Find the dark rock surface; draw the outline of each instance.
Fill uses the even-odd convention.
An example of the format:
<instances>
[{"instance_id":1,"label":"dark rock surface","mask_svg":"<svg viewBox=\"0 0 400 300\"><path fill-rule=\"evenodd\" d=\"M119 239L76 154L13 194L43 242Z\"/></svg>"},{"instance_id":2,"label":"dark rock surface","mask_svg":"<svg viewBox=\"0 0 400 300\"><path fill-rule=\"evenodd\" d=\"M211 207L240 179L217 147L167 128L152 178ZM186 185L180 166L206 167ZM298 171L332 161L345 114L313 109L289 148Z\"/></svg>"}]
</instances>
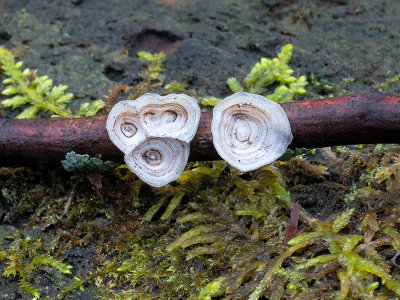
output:
<instances>
[{"instance_id":1,"label":"dark rock surface","mask_svg":"<svg viewBox=\"0 0 400 300\"><path fill-rule=\"evenodd\" d=\"M142 65L136 54L138 50L164 51L168 54L165 73L165 83L174 80L188 83L202 95L224 96L230 93L224 81L231 76L242 78L260 57L274 57L283 44L292 43L295 49L292 65L298 74L315 74L320 78L338 83L345 77L355 77L355 82L350 88L352 92L368 92L376 84L400 71L399 53L400 45L400 6L394 1L240 1L235 0L207 1L202 0L138 1L115 0L105 1L88 0L78 1L26 1L10 0L5 2L0 12L0 44L10 48L28 44L29 48L20 58L25 61L25 65L40 70L40 74L47 74L58 83L67 84L77 98L102 99L116 83L135 84L139 79L138 74Z\"/></svg>"}]
</instances>

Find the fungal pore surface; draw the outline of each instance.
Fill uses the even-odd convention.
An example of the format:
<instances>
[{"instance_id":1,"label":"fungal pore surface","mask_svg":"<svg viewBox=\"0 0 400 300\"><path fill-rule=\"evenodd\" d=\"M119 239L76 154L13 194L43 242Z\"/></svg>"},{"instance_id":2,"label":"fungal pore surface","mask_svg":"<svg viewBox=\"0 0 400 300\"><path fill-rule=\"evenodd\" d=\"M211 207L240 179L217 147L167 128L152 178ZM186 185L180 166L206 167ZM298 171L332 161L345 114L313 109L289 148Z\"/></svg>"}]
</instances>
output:
<instances>
[{"instance_id":1,"label":"fungal pore surface","mask_svg":"<svg viewBox=\"0 0 400 300\"><path fill-rule=\"evenodd\" d=\"M125 155L125 161L129 168L141 179L152 186L159 187L167 184L180 176L187 162L190 151L189 143L193 138L197 130L201 112L196 99L183 94L171 94L164 96L148 93L134 100L125 100L118 103L112 108L108 117L106 126L111 140Z\"/></svg>"},{"instance_id":2,"label":"fungal pore surface","mask_svg":"<svg viewBox=\"0 0 400 300\"><path fill-rule=\"evenodd\" d=\"M290 124L285 112L278 104L262 96L243 92L239 92L222 100L213 110L213 118L211 126L214 146L221 157L231 165L243 172L253 170L271 163L277 159L285 152L293 137L291 131Z\"/></svg>"}]
</instances>

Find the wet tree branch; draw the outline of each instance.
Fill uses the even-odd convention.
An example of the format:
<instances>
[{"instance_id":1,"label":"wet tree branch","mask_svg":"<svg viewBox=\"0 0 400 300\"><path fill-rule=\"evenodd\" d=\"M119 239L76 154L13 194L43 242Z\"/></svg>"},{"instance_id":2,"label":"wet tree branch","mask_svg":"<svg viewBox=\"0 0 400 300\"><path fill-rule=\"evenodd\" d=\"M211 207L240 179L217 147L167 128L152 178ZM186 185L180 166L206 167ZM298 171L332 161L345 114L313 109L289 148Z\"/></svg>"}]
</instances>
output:
<instances>
[{"instance_id":1,"label":"wet tree branch","mask_svg":"<svg viewBox=\"0 0 400 300\"><path fill-rule=\"evenodd\" d=\"M294 138L290 148L305 147L311 148L338 145L382 143L400 143L400 96L379 94L361 94L334 98L305 101L281 104L289 117ZM31 120L0 119L0 166L23 166L46 165L60 166L60 161L65 158L65 154L71 151L117 162L123 162L123 154L110 142L105 126L107 116L73 119L53 119ZM213 112L204 112L201 117L200 124L195 138L191 143L191 151L190 160L213 160L220 159L213 146L210 126Z\"/></svg>"}]
</instances>

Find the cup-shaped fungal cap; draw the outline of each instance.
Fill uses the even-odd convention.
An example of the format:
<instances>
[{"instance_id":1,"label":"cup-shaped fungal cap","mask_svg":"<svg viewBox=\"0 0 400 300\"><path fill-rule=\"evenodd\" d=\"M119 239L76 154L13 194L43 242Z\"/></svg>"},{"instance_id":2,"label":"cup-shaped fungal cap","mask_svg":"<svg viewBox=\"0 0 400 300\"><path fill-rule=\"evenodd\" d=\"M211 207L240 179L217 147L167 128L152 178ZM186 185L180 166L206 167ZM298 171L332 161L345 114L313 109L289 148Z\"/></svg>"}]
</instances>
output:
<instances>
[{"instance_id":1,"label":"cup-shaped fungal cap","mask_svg":"<svg viewBox=\"0 0 400 300\"><path fill-rule=\"evenodd\" d=\"M146 139L146 132L142 125L142 123L138 117L137 113L136 108L132 103L133 101L128 100L124 100L116 104L112 109L109 114L106 125L107 130L110 138L113 143L124 153L128 152Z\"/></svg>"},{"instance_id":2,"label":"cup-shaped fungal cap","mask_svg":"<svg viewBox=\"0 0 400 300\"><path fill-rule=\"evenodd\" d=\"M285 112L278 104L262 96L243 92L239 92L222 100L213 110L213 118L211 126L214 146L221 157L231 165L243 172L253 170L273 162L285 152L293 137L291 131L290 124Z\"/></svg>"},{"instance_id":3,"label":"cup-shaped fungal cap","mask_svg":"<svg viewBox=\"0 0 400 300\"><path fill-rule=\"evenodd\" d=\"M129 168L133 172L143 181L155 187L160 187L165 185L178 178L183 171L188 159L190 150L189 144L173 138L160 138L150 137L143 142L130 152L125 154L125 161Z\"/></svg>"},{"instance_id":4,"label":"cup-shaped fungal cap","mask_svg":"<svg viewBox=\"0 0 400 300\"><path fill-rule=\"evenodd\" d=\"M148 93L136 99L135 103L139 109L139 118L142 122L142 124L146 131L148 136L176 138L182 141L189 143L193 138L196 133L200 119L201 111L196 99L183 94L171 94L164 96Z\"/></svg>"}]
</instances>

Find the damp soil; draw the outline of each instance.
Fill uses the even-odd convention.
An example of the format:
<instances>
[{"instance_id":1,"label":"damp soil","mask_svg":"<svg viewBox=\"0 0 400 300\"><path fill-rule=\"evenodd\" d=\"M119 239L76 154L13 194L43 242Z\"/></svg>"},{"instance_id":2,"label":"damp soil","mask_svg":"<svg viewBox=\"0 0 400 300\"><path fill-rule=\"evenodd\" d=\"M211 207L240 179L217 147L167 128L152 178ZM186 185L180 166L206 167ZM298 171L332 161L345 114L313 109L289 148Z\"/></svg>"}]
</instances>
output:
<instances>
[{"instance_id":1,"label":"damp soil","mask_svg":"<svg viewBox=\"0 0 400 300\"><path fill-rule=\"evenodd\" d=\"M290 65L299 74L337 84L348 78L353 78L354 82L346 86L346 92L353 93L376 91L382 82L400 73L400 6L397 1L303 0L298 1L284 0L145 0L107 0L58 0L50 1L0 0L0 46L15 50L19 60L23 60L25 66L47 75L57 84L66 84L76 97L72 109L87 100L104 99L110 90L120 84L135 85L140 81L140 72L145 65L137 57L137 51L163 52L167 55L164 74L166 83L174 80L188 84L188 89L195 89L199 95L224 97L230 94L226 79L232 76L243 78L261 57L275 57L282 45L290 43L294 45L294 55ZM47 220L45 212L40 213L28 207L29 202L50 201L54 206L48 209L62 210L76 185L88 199L104 203L106 199L95 200L99 193L99 188L93 175L76 178L68 174L48 170L18 171L14 173L3 170L0 176L0 241L19 230L31 237L39 236L50 243L67 225L69 229L83 220ZM74 276L83 278L97 269L92 259L98 246L97 241L87 236L81 223L79 236L84 240L56 254L75 269ZM147 207L135 208L123 194L131 193L121 188L111 191L115 180L104 175L101 195L106 195L114 213L120 213L120 222L130 218L130 231L134 228ZM317 216L321 205L325 217L342 206L327 203L343 196L347 189L336 192L319 182L311 191L297 191L299 199ZM34 273L34 286L40 286L43 298L54 298L68 283L60 283L43 272ZM30 295L22 292L17 278L0 276L0 299L31 299ZM93 284L65 295L65 299L96 299L101 295ZM93 215L85 219L86 225L104 230L115 216ZM303 98L316 98L328 95L327 91L311 85ZM389 85L387 92L400 93L400 85ZM3 110L2 117L14 117L12 113ZM13 199L25 200L22 209ZM130 208L124 212L117 209L125 205ZM316 204L314 200L322 195L321 203ZM141 202L152 197L145 194ZM0 274L6 266L0 264ZM118 239L120 231L113 238Z\"/></svg>"}]
</instances>

